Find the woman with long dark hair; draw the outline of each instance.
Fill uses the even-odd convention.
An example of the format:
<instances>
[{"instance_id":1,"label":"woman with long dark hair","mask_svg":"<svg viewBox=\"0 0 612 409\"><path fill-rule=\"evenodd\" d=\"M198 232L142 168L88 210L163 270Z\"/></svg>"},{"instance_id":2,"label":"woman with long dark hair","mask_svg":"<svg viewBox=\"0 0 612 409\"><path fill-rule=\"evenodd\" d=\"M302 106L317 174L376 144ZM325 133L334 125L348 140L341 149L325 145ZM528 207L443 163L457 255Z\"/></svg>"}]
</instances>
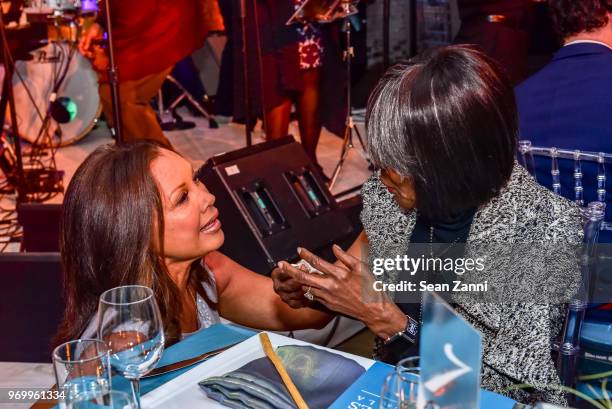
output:
<instances>
[{"instance_id":1,"label":"woman with long dark hair","mask_svg":"<svg viewBox=\"0 0 612 409\"><path fill-rule=\"evenodd\" d=\"M78 168L66 192L62 216L61 251L66 277L66 291L67 307L63 322L56 338L56 343L87 336L95 336L96 327L95 314L99 297L104 291L117 286L139 284L153 289L162 314L168 344L174 343L187 334L219 322L220 316L245 326L273 330L286 330L325 326L331 315L313 310L296 311L283 303L274 292L271 279L248 270L217 251L223 243L224 237L214 197L196 177L190 163L175 152L145 141L131 145L116 146L108 145L97 149Z\"/></svg>"}]
</instances>

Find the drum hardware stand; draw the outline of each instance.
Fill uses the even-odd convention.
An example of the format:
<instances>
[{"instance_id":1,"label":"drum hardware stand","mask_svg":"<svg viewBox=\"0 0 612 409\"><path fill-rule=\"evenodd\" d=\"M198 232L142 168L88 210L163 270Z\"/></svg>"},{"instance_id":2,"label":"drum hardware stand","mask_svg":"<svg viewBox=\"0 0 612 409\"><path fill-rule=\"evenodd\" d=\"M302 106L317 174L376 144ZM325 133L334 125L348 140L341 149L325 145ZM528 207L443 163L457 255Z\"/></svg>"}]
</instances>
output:
<instances>
[{"instance_id":1,"label":"drum hardware stand","mask_svg":"<svg viewBox=\"0 0 612 409\"><path fill-rule=\"evenodd\" d=\"M209 122L209 128L214 129L219 127L219 126L213 115L209 113L195 97L178 81L171 75L167 75L166 80L178 88L181 93L167 108L164 108L161 88L158 94L158 113L161 123L162 129L170 131L176 129L187 129L195 127L195 123L191 122L182 121L182 119L176 112L176 107L185 99L190 103L192 107L205 117ZM183 122L184 126L191 123L193 126L182 127L176 125Z\"/></svg>"},{"instance_id":2,"label":"drum hardware stand","mask_svg":"<svg viewBox=\"0 0 612 409\"><path fill-rule=\"evenodd\" d=\"M2 170L6 177L6 181L8 182L8 188L4 190L0 188L0 194L11 194L15 192L14 186L16 185L16 181L13 172L15 165L16 158L12 147L4 135L0 135L0 170Z\"/></svg>"},{"instance_id":3,"label":"drum hardware stand","mask_svg":"<svg viewBox=\"0 0 612 409\"><path fill-rule=\"evenodd\" d=\"M123 144L122 121L119 85L119 74L115 59L114 48L114 43L112 33L112 31L110 0L104 0L106 13L106 26L108 42L109 56L109 67L108 71L111 97L112 102L113 120L114 135L118 144Z\"/></svg>"},{"instance_id":4,"label":"drum hardware stand","mask_svg":"<svg viewBox=\"0 0 612 409\"><path fill-rule=\"evenodd\" d=\"M18 127L12 81L14 67L12 62L4 24L3 14L0 10L0 27L4 70L5 74L2 89L2 94L0 98L0 124L4 124L6 109L7 111L7 104L10 112L12 130L11 134L13 141L15 153L15 166L14 173L16 173L15 187L18 195L17 202L22 203L26 201L26 195L22 155L20 138L19 134ZM11 180L11 175L6 174L7 180Z\"/></svg>"},{"instance_id":5,"label":"drum hardware stand","mask_svg":"<svg viewBox=\"0 0 612 409\"><path fill-rule=\"evenodd\" d=\"M351 63L354 56L354 49L351 42L351 29L352 25L350 19L350 9L351 3L348 1L343 1L341 5L346 13L344 20L344 30L346 34L346 50L344 53L344 58L346 62L347 82L347 116L340 158L333 172L329 185L329 189L332 190L336 183L350 150L354 148L353 137L354 132L357 136L362 148L366 147L359 131L355 125L353 118L351 100ZM370 161L366 154L360 149L357 150L370 165Z\"/></svg>"}]
</instances>

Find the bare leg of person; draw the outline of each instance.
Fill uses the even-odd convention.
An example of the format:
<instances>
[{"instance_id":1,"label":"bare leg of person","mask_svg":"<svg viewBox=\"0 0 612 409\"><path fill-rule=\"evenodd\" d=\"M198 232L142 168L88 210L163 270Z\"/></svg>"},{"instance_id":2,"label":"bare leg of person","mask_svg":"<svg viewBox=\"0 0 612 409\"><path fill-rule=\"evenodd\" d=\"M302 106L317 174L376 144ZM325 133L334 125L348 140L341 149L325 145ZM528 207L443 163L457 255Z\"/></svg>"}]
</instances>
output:
<instances>
[{"instance_id":1,"label":"bare leg of person","mask_svg":"<svg viewBox=\"0 0 612 409\"><path fill-rule=\"evenodd\" d=\"M321 131L321 124L319 111L320 89L320 69L317 68L303 71L304 85L304 90L297 96L297 110L301 142L307 154L314 164L318 164L316 156L316 150Z\"/></svg>"},{"instance_id":2,"label":"bare leg of person","mask_svg":"<svg viewBox=\"0 0 612 409\"><path fill-rule=\"evenodd\" d=\"M279 105L267 111L266 112L266 118L267 122L265 125L266 136L267 140L274 140L288 135L291 108L292 104L291 100L286 99Z\"/></svg>"}]
</instances>

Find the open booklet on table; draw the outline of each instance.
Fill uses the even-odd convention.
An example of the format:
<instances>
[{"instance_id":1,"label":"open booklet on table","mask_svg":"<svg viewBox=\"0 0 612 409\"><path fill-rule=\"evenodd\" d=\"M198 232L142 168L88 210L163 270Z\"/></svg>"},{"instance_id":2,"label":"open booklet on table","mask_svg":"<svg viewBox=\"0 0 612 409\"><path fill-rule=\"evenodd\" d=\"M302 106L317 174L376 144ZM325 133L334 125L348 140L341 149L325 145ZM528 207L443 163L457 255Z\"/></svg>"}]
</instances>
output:
<instances>
[{"instance_id":1,"label":"open booklet on table","mask_svg":"<svg viewBox=\"0 0 612 409\"><path fill-rule=\"evenodd\" d=\"M151 409L162 408L226 408L219 403L209 398L199 385L201 381L214 376L221 376L236 370L251 362L265 356L258 337L254 335L243 342L171 379L163 379L163 384L142 396L142 407ZM334 409L346 408L355 409L377 408L379 396L384 378L393 368L388 365L365 358L309 344L305 342L271 333L270 340L275 348L288 345L309 346L347 358L364 369L364 373L342 393L330 407ZM514 404L512 400L490 392L482 391L480 408L511 409ZM207 329L200 334L194 334L194 338L190 342L190 347L199 346L198 351L192 351L191 356L204 352L201 345L206 343L206 335ZM224 329L226 343L230 344L247 335L241 328L238 335ZM213 349L220 347L218 334L220 330L212 328L216 342L208 348ZM175 355L175 350L182 350L183 344L188 339L168 349L169 355ZM188 359L183 350L181 358ZM148 390L151 384L143 384ZM165 360L166 365L172 361Z\"/></svg>"}]
</instances>

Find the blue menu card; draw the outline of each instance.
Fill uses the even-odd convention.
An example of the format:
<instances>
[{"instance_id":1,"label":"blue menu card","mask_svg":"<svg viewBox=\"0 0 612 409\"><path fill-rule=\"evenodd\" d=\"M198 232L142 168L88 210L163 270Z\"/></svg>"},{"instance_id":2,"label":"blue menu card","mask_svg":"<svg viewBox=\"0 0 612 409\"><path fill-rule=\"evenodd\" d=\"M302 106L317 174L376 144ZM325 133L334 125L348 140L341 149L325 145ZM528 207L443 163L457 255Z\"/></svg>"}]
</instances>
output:
<instances>
[{"instance_id":1,"label":"blue menu card","mask_svg":"<svg viewBox=\"0 0 612 409\"><path fill-rule=\"evenodd\" d=\"M434 293L425 293L423 297L423 323L420 336L420 354L421 382L419 386L419 408L429 402L435 403L439 408L470 409L479 407L481 362L482 357L481 334L459 315L440 297Z\"/></svg>"}]
</instances>

